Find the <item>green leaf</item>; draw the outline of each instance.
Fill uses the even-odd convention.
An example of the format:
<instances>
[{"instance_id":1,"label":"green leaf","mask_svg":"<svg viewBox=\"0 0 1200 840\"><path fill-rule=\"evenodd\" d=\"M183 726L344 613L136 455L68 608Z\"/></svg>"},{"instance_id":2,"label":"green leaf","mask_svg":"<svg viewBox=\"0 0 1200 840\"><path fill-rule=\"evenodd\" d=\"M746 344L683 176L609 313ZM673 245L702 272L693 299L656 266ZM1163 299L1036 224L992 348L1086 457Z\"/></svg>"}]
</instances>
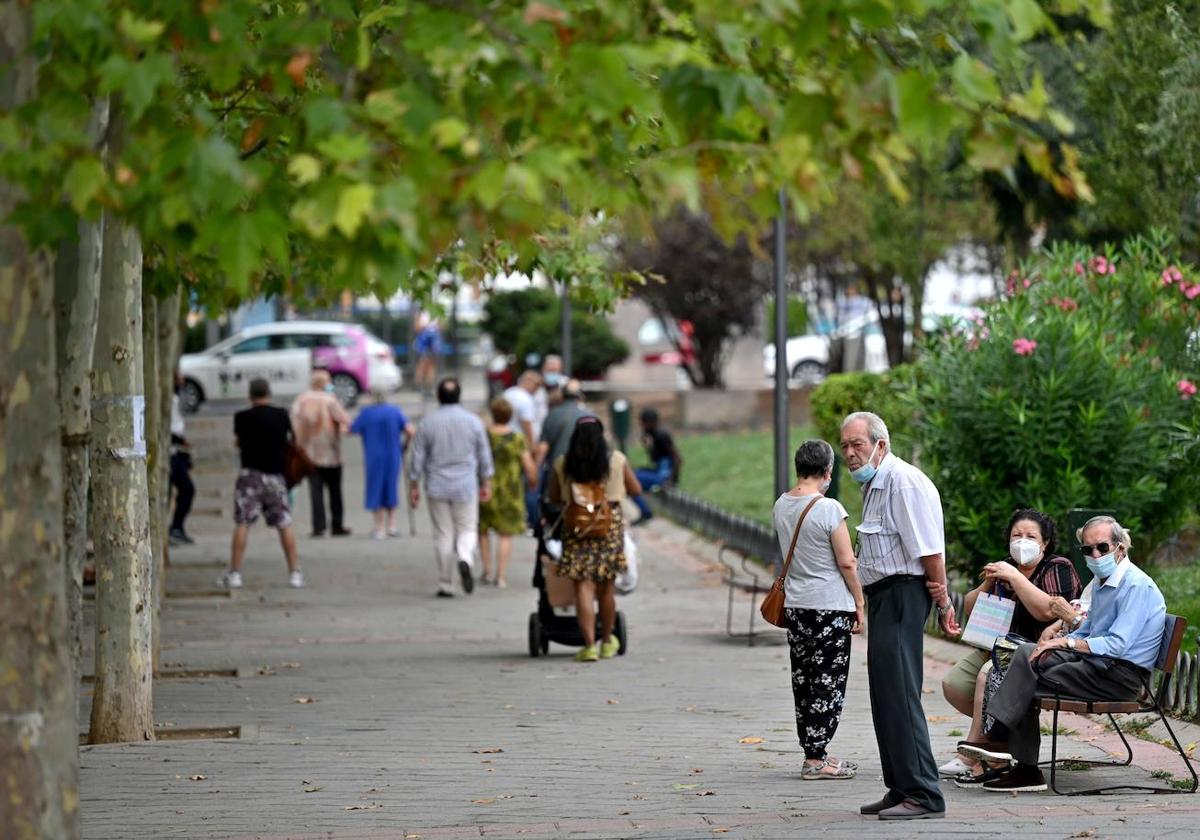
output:
<instances>
[{"instance_id":1,"label":"green leaf","mask_svg":"<svg viewBox=\"0 0 1200 840\"><path fill-rule=\"evenodd\" d=\"M933 79L917 70L911 69L902 73L895 78L894 104L901 133L906 139L918 146L927 147L935 144L942 140L954 126L956 112L954 108L941 100L936 91Z\"/></svg>"},{"instance_id":2,"label":"green leaf","mask_svg":"<svg viewBox=\"0 0 1200 840\"><path fill-rule=\"evenodd\" d=\"M720 23L715 26L715 32L722 49L729 58L736 63L744 65L750 63L746 47L749 39L744 29L739 25L728 23Z\"/></svg>"},{"instance_id":3,"label":"green leaf","mask_svg":"<svg viewBox=\"0 0 1200 840\"><path fill-rule=\"evenodd\" d=\"M334 219L334 225L348 238L353 238L365 218L372 209L374 197L374 188L368 183L357 183L344 188L339 195L338 204Z\"/></svg>"},{"instance_id":4,"label":"green leaf","mask_svg":"<svg viewBox=\"0 0 1200 840\"><path fill-rule=\"evenodd\" d=\"M482 166L471 179L468 185L468 191L473 194L482 206L489 211L494 209L500 202L504 196L506 176L506 167L501 161L489 161Z\"/></svg>"},{"instance_id":5,"label":"green leaf","mask_svg":"<svg viewBox=\"0 0 1200 840\"><path fill-rule=\"evenodd\" d=\"M459 145L469 132L469 128L466 123L456 117L447 117L434 122L432 130L437 146L441 148L450 148Z\"/></svg>"},{"instance_id":6,"label":"green leaf","mask_svg":"<svg viewBox=\"0 0 1200 840\"><path fill-rule=\"evenodd\" d=\"M239 214L230 219L223 228L218 245L218 263L234 287L243 293L248 289L250 273L257 267L261 248L261 242L254 219L250 214Z\"/></svg>"},{"instance_id":7,"label":"green leaf","mask_svg":"<svg viewBox=\"0 0 1200 840\"><path fill-rule=\"evenodd\" d=\"M165 30L165 23L158 21L150 21L137 17L127 9L122 11L118 27L121 33L135 43L142 45L147 45L157 40Z\"/></svg>"},{"instance_id":8,"label":"green leaf","mask_svg":"<svg viewBox=\"0 0 1200 840\"><path fill-rule=\"evenodd\" d=\"M360 161L368 155L371 149L370 142L367 136L360 134L350 135L339 133L333 135L318 143L317 148L325 155L335 161L348 164Z\"/></svg>"},{"instance_id":9,"label":"green leaf","mask_svg":"<svg viewBox=\"0 0 1200 840\"><path fill-rule=\"evenodd\" d=\"M983 105L996 101L1000 95L1000 90L992 70L980 61L965 53L960 53L952 66L951 75L956 90L967 100L979 105Z\"/></svg>"},{"instance_id":10,"label":"green leaf","mask_svg":"<svg viewBox=\"0 0 1200 840\"><path fill-rule=\"evenodd\" d=\"M1020 41L1027 41L1049 26L1051 22L1042 9L1037 0L1008 0L1007 5L1008 15L1013 25L1016 36Z\"/></svg>"},{"instance_id":11,"label":"green leaf","mask_svg":"<svg viewBox=\"0 0 1200 840\"><path fill-rule=\"evenodd\" d=\"M303 186L311 183L319 179L321 174L321 164L317 158L308 154L298 154L289 161L287 170L296 185Z\"/></svg>"},{"instance_id":12,"label":"green leaf","mask_svg":"<svg viewBox=\"0 0 1200 840\"><path fill-rule=\"evenodd\" d=\"M368 116L371 120L384 125L388 125L398 122L409 108L395 90L389 90L372 91L365 99L364 104Z\"/></svg>"},{"instance_id":13,"label":"green leaf","mask_svg":"<svg viewBox=\"0 0 1200 840\"><path fill-rule=\"evenodd\" d=\"M106 173L100 161L93 157L78 159L71 164L64 176L64 187L73 209L78 213L83 213L104 184L106 179Z\"/></svg>"}]
</instances>

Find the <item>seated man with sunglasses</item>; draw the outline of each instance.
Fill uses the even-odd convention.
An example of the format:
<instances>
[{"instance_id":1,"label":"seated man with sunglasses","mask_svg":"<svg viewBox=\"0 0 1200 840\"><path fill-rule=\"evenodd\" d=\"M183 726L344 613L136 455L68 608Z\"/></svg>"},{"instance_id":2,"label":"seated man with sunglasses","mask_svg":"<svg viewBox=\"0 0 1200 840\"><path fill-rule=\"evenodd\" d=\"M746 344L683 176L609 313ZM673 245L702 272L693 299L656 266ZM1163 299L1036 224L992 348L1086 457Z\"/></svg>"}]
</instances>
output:
<instances>
[{"instance_id":1,"label":"seated man with sunglasses","mask_svg":"<svg viewBox=\"0 0 1200 840\"><path fill-rule=\"evenodd\" d=\"M1014 654L1009 670L986 711L1009 729L1008 750L962 746L960 751L981 759L1016 762L1009 771L982 786L984 790L999 792L1039 791L1047 788L1038 766L1040 742L1039 714L1035 699L1037 692L1053 693L1057 689L1062 696L1104 700L1124 701L1137 699L1158 656L1164 627L1165 601L1154 581L1129 560L1130 535L1113 517L1099 516L1091 519L1076 533L1088 566L1095 577L1094 593L1088 616L1070 634L1020 646Z\"/></svg>"}]
</instances>

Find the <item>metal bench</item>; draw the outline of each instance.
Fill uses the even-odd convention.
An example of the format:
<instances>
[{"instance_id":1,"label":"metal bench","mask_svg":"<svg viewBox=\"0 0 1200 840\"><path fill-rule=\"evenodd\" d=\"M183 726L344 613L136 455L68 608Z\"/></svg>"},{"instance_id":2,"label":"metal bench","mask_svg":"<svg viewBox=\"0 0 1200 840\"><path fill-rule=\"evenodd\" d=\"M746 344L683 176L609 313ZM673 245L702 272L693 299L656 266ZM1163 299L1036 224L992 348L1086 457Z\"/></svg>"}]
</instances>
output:
<instances>
[{"instance_id":1,"label":"metal bench","mask_svg":"<svg viewBox=\"0 0 1200 840\"><path fill-rule=\"evenodd\" d=\"M1050 787L1058 795L1095 795L1117 790L1140 790L1159 794L1194 793L1198 786L1197 773L1163 711L1187 626L1186 619L1168 614L1165 621L1163 639L1154 670L1162 675L1157 691L1151 687L1153 673L1145 679L1143 699L1128 701L1095 700L1042 693L1037 694L1038 708L1053 712L1051 732ZM1132 784L1124 785L1113 785L1076 791L1060 791L1057 786L1056 771L1059 763L1067 762L1087 764L1093 766L1128 766L1132 764L1133 756L1132 748L1114 715L1156 713L1171 737L1175 749L1183 760L1192 778L1191 788L1159 787ZM1105 714L1127 750L1123 761L1099 761L1074 758L1059 760L1057 752L1059 711L1086 714Z\"/></svg>"},{"instance_id":2,"label":"metal bench","mask_svg":"<svg viewBox=\"0 0 1200 840\"><path fill-rule=\"evenodd\" d=\"M724 568L725 582L728 588L726 633L730 638L745 638L749 646L754 646L756 637L760 634L754 629L759 610L759 594L765 595L772 580L763 586L759 586L761 567L756 568L749 556L726 543L719 543L717 560ZM750 593L749 620L748 632L742 633L733 631L734 595L738 590ZM740 570L726 559L726 553L732 551L741 557Z\"/></svg>"}]
</instances>

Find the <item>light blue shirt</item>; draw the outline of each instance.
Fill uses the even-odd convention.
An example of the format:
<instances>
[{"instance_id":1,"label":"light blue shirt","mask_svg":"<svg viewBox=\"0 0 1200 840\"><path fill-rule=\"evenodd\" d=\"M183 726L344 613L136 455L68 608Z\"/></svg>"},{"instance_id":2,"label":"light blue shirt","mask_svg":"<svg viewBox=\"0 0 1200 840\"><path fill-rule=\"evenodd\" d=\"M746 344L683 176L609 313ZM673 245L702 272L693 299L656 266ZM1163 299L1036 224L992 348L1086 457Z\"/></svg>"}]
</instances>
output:
<instances>
[{"instance_id":1,"label":"light blue shirt","mask_svg":"<svg viewBox=\"0 0 1200 840\"><path fill-rule=\"evenodd\" d=\"M1075 639L1086 639L1090 652L1115 657L1149 669L1153 668L1157 660L1162 640L1166 614L1164 598L1154 581L1127 558L1118 564L1114 573L1101 584L1097 580L1088 616L1078 629L1069 635Z\"/></svg>"}]
</instances>

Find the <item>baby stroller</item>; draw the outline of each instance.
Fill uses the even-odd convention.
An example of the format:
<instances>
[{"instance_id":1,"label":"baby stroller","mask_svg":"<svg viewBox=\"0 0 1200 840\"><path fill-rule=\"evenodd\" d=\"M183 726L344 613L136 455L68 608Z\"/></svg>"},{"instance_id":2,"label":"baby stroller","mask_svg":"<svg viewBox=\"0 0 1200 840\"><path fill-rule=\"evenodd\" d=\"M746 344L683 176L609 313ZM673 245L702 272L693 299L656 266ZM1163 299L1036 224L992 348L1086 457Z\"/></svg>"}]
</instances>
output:
<instances>
[{"instance_id":1,"label":"baby stroller","mask_svg":"<svg viewBox=\"0 0 1200 840\"><path fill-rule=\"evenodd\" d=\"M546 545L545 534L538 533L533 585L538 591L537 611L530 614L528 624L529 653L532 658L547 654L551 642L580 648L585 644L576 619L574 582L557 574L557 564ZM619 609L616 613L613 632L619 643L618 655L624 655L628 647L627 627L625 615ZM597 639L600 634L599 616L597 616Z\"/></svg>"}]
</instances>

